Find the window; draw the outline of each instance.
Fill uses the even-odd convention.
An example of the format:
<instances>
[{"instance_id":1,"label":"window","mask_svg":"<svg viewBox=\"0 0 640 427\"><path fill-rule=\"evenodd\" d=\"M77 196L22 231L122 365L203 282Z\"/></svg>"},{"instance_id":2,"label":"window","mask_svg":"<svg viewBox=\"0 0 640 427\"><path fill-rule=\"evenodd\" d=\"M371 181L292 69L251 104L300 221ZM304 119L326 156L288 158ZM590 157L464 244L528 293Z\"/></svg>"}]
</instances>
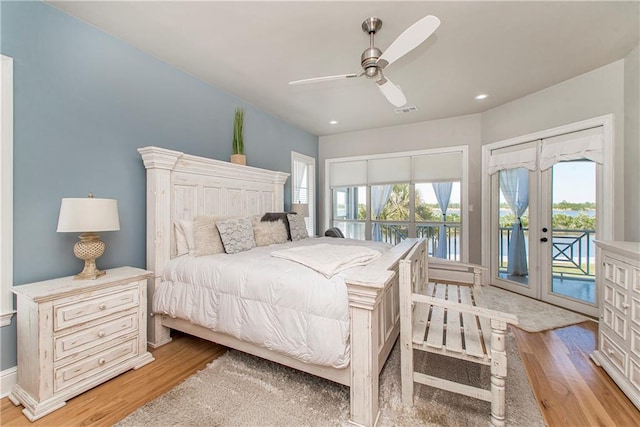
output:
<instances>
[{"instance_id":1,"label":"window","mask_svg":"<svg viewBox=\"0 0 640 427\"><path fill-rule=\"evenodd\" d=\"M315 235L315 218L316 214L315 199L315 159L311 157L292 151L291 156L292 166L291 164L292 178L292 197L291 202L298 204L306 204L308 207L308 216L305 217L305 221L309 235Z\"/></svg>"},{"instance_id":2,"label":"window","mask_svg":"<svg viewBox=\"0 0 640 427\"><path fill-rule=\"evenodd\" d=\"M1 61L0 70L0 326L9 325L13 312L13 298L11 294L11 289L13 285L13 272L12 268L13 260L12 252L13 248L13 222L12 218L13 208L12 202L13 198L13 111L13 59L0 54Z\"/></svg>"},{"instance_id":3,"label":"window","mask_svg":"<svg viewBox=\"0 0 640 427\"><path fill-rule=\"evenodd\" d=\"M368 205L366 187L347 187L335 188L333 192L333 202L332 227L337 227L342 231L346 238L365 240L366 210Z\"/></svg>"},{"instance_id":4,"label":"window","mask_svg":"<svg viewBox=\"0 0 640 427\"><path fill-rule=\"evenodd\" d=\"M460 260L461 217L461 199L460 195L461 181L446 181L444 182L420 183L415 184L414 212L416 225L416 237L428 239L430 253L442 258Z\"/></svg>"},{"instance_id":5,"label":"window","mask_svg":"<svg viewBox=\"0 0 640 427\"><path fill-rule=\"evenodd\" d=\"M331 196L330 225L341 229L346 237L379 241L396 244L408 237L418 237L429 239L429 250L432 255L448 259L465 260L466 256L466 187L467 146L403 153L343 159L332 159L327 161L328 186Z\"/></svg>"}]
</instances>

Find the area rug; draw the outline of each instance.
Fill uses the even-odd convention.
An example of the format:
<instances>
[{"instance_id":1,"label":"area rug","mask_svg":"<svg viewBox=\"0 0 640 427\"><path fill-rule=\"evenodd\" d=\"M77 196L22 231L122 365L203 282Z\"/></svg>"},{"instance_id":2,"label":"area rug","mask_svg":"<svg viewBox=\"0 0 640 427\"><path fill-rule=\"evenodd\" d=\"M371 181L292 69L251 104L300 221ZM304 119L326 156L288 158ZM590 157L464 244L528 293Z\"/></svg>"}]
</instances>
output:
<instances>
[{"instance_id":1,"label":"area rug","mask_svg":"<svg viewBox=\"0 0 640 427\"><path fill-rule=\"evenodd\" d=\"M568 310L511 292L487 285L483 290L484 297L487 307L493 309L510 313L517 315L519 319L519 323L518 327L528 332L537 332L562 327L587 321L592 319Z\"/></svg>"},{"instance_id":2,"label":"area rug","mask_svg":"<svg viewBox=\"0 0 640 427\"><path fill-rule=\"evenodd\" d=\"M234 350L230 350L203 369L164 395L145 405L116 425L122 427L143 426L347 426L349 417L349 388ZM414 407L405 407L401 402L400 362L399 347L397 342L381 374L380 385L380 426L475 426L488 425L490 417L490 403L416 384ZM508 359L508 374L506 384L507 426L545 426L518 354L513 336L509 333L506 340ZM489 368L458 360L421 352L416 352L425 356L414 366L433 375L448 375L451 380L463 381L470 385L489 384Z\"/></svg>"}]
</instances>

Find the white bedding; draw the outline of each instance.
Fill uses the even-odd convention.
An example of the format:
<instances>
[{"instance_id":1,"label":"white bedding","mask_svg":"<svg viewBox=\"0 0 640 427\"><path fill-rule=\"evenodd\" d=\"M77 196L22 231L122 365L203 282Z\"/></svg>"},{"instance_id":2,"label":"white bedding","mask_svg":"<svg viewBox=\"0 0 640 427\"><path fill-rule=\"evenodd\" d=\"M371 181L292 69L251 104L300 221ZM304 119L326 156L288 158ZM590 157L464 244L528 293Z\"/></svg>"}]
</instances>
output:
<instances>
[{"instance_id":1,"label":"white bedding","mask_svg":"<svg viewBox=\"0 0 640 427\"><path fill-rule=\"evenodd\" d=\"M165 268L163 280L153 296L153 311L188 320L194 323L293 357L307 363L343 368L349 364L350 354L348 297L344 281L340 273L328 278L309 268L289 260L273 257L271 253L278 250L301 246L324 244L339 244L368 247L381 251L387 250L390 246L383 243L345 239L323 238L312 238L296 242L257 248L233 255L221 254L199 257L185 255L171 260Z\"/></svg>"},{"instance_id":2,"label":"white bedding","mask_svg":"<svg viewBox=\"0 0 640 427\"><path fill-rule=\"evenodd\" d=\"M380 256L380 251L366 247L324 243L320 244L294 247L271 252L271 256L286 259L296 262L312 269L320 273L329 278L340 272L353 267L365 265Z\"/></svg>"}]
</instances>

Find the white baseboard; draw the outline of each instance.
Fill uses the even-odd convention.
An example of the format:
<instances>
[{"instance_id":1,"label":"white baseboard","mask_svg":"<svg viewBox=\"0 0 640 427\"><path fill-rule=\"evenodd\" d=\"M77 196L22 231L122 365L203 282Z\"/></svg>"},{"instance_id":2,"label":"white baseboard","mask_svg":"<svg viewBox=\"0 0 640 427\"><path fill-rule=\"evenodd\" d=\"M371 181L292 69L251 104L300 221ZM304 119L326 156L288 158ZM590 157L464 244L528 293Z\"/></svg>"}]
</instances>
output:
<instances>
[{"instance_id":1,"label":"white baseboard","mask_svg":"<svg viewBox=\"0 0 640 427\"><path fill-rule=\"evenodd\" d=\"M17 367L13 367L0 372L0 398L6 397L11 391L17 380Z\"/></svg>"}]
</instances>

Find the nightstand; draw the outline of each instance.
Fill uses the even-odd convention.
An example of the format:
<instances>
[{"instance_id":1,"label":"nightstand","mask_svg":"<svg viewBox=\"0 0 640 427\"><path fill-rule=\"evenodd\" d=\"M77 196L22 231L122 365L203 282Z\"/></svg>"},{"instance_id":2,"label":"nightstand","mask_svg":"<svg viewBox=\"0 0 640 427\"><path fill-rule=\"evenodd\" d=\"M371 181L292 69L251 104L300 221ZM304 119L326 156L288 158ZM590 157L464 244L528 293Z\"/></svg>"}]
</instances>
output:
<instances>
[{"instance_id":1,"label":"nightstand","mask_svg":"<svg viewBox=\"0 0 640 427\"><path fill-rule=\"evenodd\" d=\"M13 287L13 291L17 296L17 350L18 362L17 382L8 396L15 405L22 404L24 413L29 420L33 421L65 405L67 400L130 369L137 369L155 359L147 350L146 326L147 314L147 279L152 272L130 267L109 269L104 277L94 280L73 280L73 276Z\"/></svg>"}]
</instances>

